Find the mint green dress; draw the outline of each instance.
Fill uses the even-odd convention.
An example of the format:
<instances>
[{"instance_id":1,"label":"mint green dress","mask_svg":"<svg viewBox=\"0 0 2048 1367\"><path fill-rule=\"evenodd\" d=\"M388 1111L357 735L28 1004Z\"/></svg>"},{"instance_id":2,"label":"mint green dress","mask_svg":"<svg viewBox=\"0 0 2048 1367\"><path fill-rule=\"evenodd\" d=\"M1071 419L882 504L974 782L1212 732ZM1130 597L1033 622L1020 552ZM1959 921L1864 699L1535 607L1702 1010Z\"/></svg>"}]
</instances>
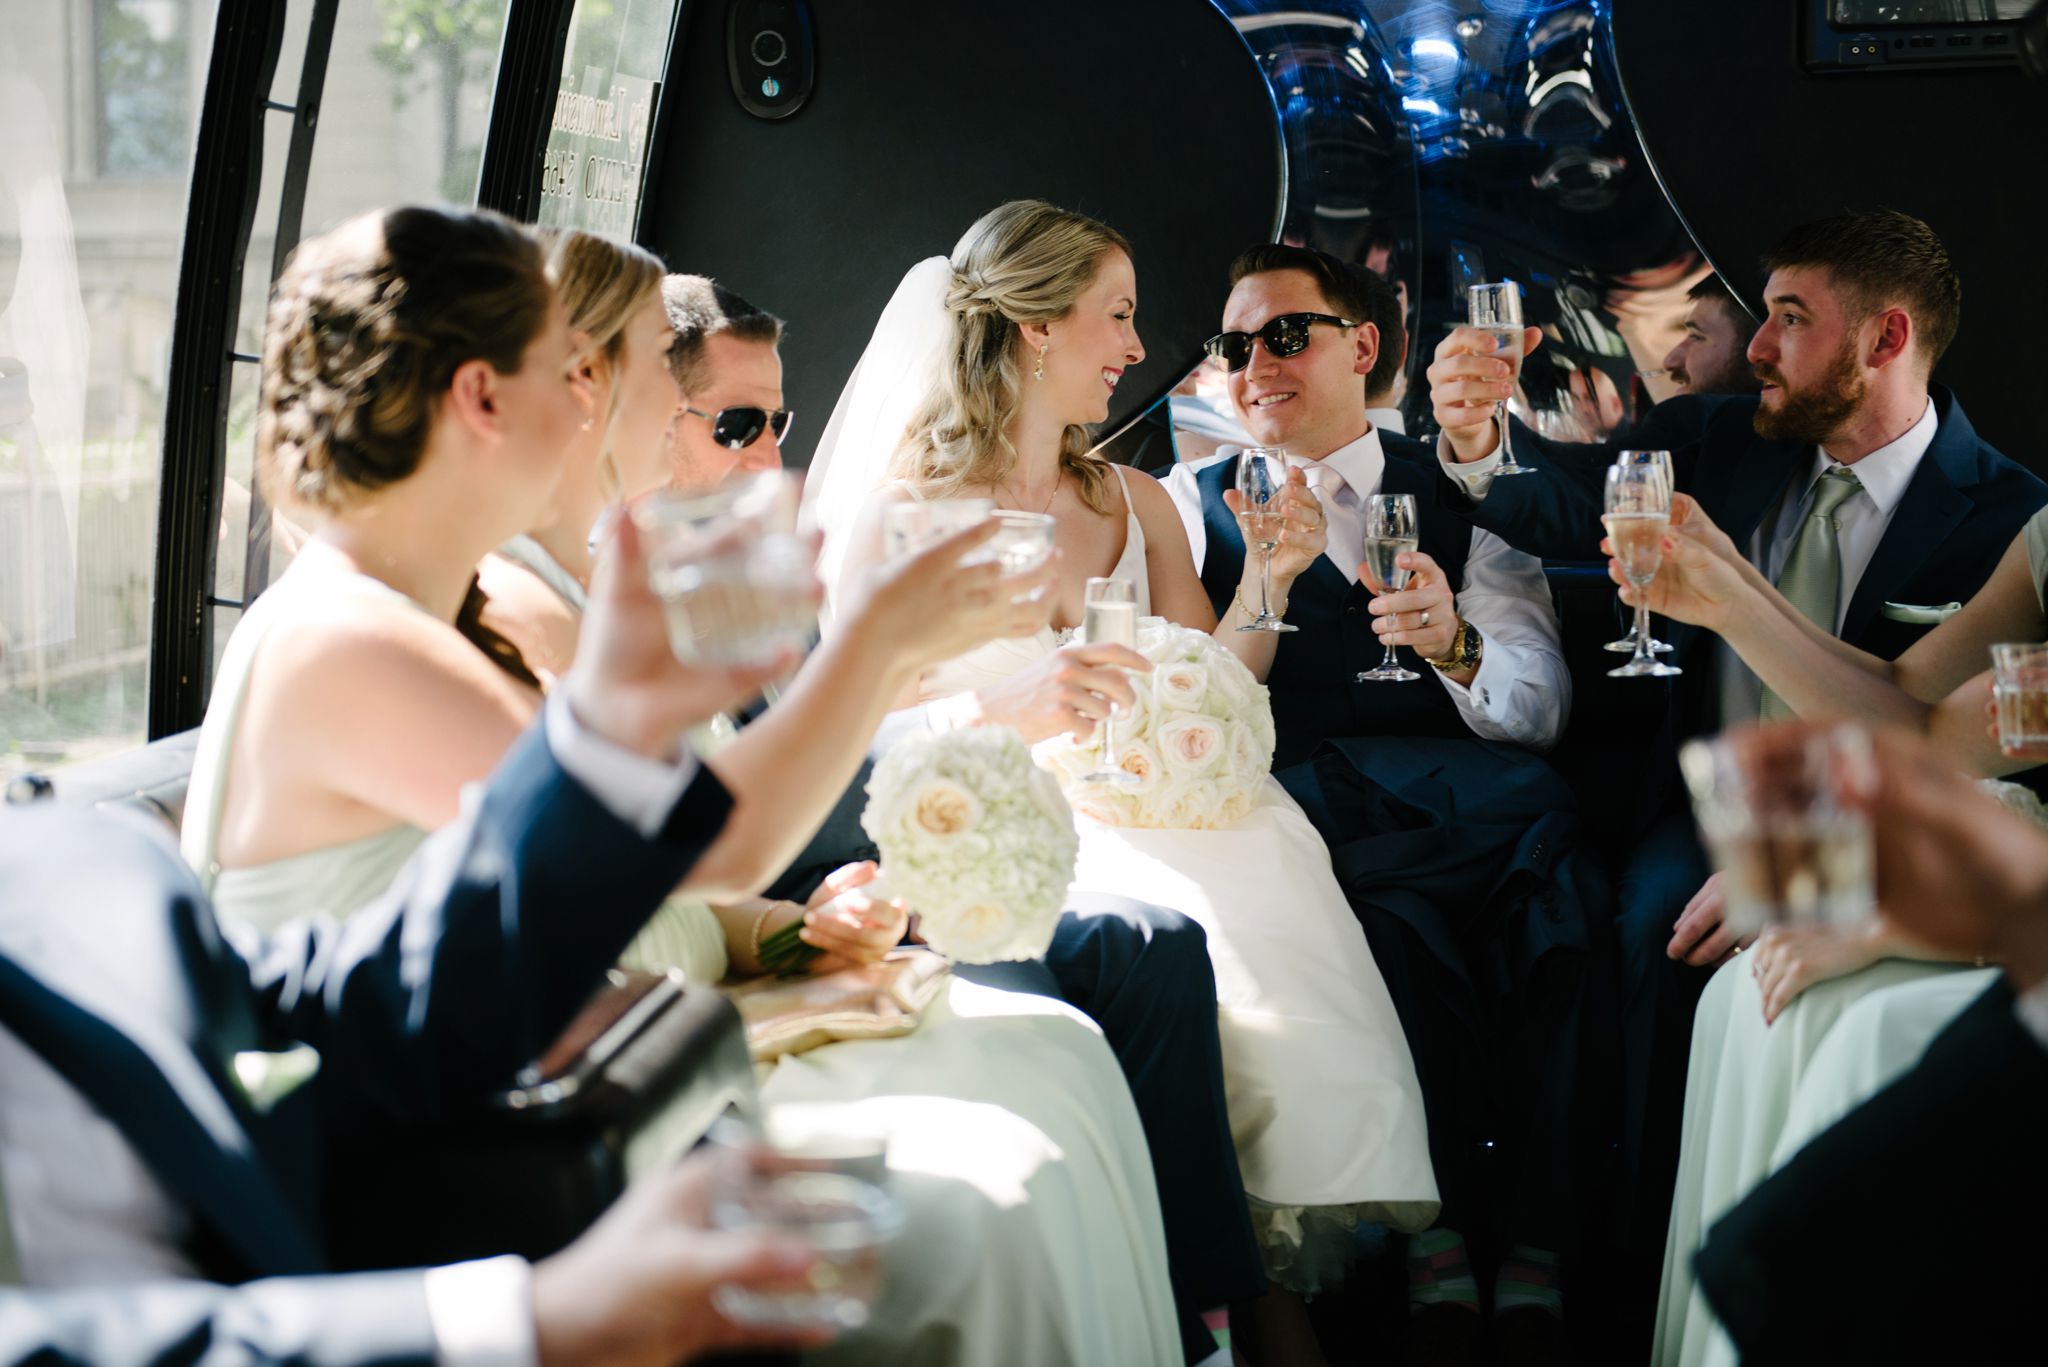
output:
<instances>
[{"instance_id":1,"label":"mint green dress","mask_svg":"<svg viewBox=\"0 0 2048 1367\"><path fill-rule=\"evenodd\" d=\"M1891 958L1807 990L1769 1028L1763 1024L1760 992L1746 956L1738 956L1713 976L1697 1010L1688 1076L1679 1169L1665 1256L1652 1360L1662 1367L1733 1367L1735 1350L1698 1291L1691 1270L1691 1257L1715 1222L1802 1146L1915 1064L1936 1035L1985 989L1998 970ZM2023 531L2032 581L2039 596L2048 567L2048 509L2032 516ZM2048 826L2048 815L2034 795L2019 786L1990 780L1981 786L2009 807Z\"/></svg>"}]
</instances>

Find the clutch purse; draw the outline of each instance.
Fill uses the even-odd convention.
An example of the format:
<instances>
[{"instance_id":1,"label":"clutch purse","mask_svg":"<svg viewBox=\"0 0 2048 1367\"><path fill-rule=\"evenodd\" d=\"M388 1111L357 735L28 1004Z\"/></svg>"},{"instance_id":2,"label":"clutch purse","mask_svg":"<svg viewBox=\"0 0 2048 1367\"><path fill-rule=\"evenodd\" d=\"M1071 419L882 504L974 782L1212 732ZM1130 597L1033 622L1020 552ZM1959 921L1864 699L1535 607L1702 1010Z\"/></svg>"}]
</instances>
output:
<instances>
[{"instance_id":1,"label":"clutch purse","mask_svg":"<svg viewBox=\"0 0 2048 1367\"><path fill-rule=\"evenodd\" d=\"M757 1063L805 1051L833 1041L884 1038L906 1035L916 1029L926 1008L945 987L952 969L943 957L926 949L904 948L874 964L791 980L759 979L727 990L743 1021L748 1049Z\"/></svg>"}]
</instances>

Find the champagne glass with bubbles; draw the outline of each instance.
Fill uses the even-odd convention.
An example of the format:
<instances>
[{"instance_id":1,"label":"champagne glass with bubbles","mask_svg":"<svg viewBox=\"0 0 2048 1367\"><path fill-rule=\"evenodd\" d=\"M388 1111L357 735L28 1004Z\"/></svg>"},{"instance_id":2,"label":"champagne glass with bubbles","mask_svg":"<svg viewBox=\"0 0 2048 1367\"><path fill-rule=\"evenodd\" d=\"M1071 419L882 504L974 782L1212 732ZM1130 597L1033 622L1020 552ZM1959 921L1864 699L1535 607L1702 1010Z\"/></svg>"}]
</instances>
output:
<instances>
[{"instance_id":1,"label":"champagne glass with bubbles","mask_svg":"<svg viewBox=\"0 0 2048 1367\"><path fill-rule=\"evenodd\" d=\"M1411 495L1374 495L1365 501L1364 557L1361 568L1375 595L1403 591L1413 573L1397 564L1400 554L1418 550L1419 534L1415 501ZM1400 665L1394 644L1387 642L1381 665L1355 675L1357 681L1415 681L1422 676Z\"/></svg>"},{"instance_id":2,"label":"champagne glass with bubbles","mask_svg":"<svg viewBox=\"0 0 2048 1367\"><path fill-rule=\"evenodd\" d=\"M1271 612L1270 563L1286 524L1278 505L1287 483L1287 467L1283 453L1273 448L1246 448L1240 455L1236 475L1236 487L1243 499L1241 520L1247 545L1259 555L1261 566L1261 597L1259 614L1254 620L1237 628L1241 631L1292 632L1298 630Z\"/></svg>"},{"instance_id":3,"label":"champagne glass with bubbles","mask_svg":"<svg viewBox=\"0 0 2048 1367\"><path fill-rule=\"evenodd\" d=\"M1520 286L1512 281L1472 285L1468 292L1468 325L1495 338L1498 348L1491 354L1518 369L1523 352L1524 335ZM1500 461L1495 471L1496 478L1532 473L1531 468L1517 463L1511 449L1506 401L1495 403Z\"/></svg>"},{"instance_id":4,"label":"champagne glass with bubbles","mask_svg":"<svg viewBox=\"0 0 2048 1367\"><path fill-rule=\"evenodd\" d=\"M1646 591L1661 567L1662 539L1669 524L1670 490L1665 478L1653 462L1611 465L1606 472L1604 521L1614 554L1629 584L1637 590L1635 653L1626 664L1608 672L1609 677L1663 677L1681 674L1680 668L1657 661L1651 651Z\"/></svg>"},{"instance_id":5,"label":"champagne glass with bubbles","mask_svg":"<svg viewBox=\"0 0 2048 1367\"><path fill-rule=\"evenodd\" d=\"M1669 451L1625 451L1616 458L1616 465L1641 464L1652 464L1659 470L1664 480L1667 491L1676 492ZM1638 628L1632 618L1630 628L1623 638L1606 643L1603 648L1607 651L1632 655L1636 653L1638 641ZM1675 647L1653 637L1648 646L1652 654L1659 655L1672 653ZM1644 620L1649 620L1646 612Z\"/></svg>"},{"instance_id":6,"label":"champagne glass with bubbles","mask_svg":"<svg viewBox=\"0 0 2048 1367\"><path fill-rule=\"evenodd\" d=\"M1095 577L1087 581L1084 603L1083 639L1089 645L1112 644L1135 650L1137 642L1137 610L1134 584L1128 579ZM1114 732L1116 709L1112 703L1110 714L1099 724L1101 758L1096 768L1085 776L1087 782L1122 787L1136 786L1141 781L1139 777L1119 767Z\"/></svg>"}]
</instances>

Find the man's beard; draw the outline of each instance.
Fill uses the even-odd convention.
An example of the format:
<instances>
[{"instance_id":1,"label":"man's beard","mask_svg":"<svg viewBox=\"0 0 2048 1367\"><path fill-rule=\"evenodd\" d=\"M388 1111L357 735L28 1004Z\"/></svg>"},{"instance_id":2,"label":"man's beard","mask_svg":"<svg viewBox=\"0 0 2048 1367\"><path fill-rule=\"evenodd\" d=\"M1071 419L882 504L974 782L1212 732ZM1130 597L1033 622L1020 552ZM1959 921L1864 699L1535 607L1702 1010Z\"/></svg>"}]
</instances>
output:
<instances>
[{"instance_id":1,"label":"man's beard","mask_svg":"<svg viewBox=\"0 0 2048 1367\"><path fill-rule=\"evenodd\" d=\"M1809 388L1796 392L1786 387L1784 377L1772 368L1760 366L1755 369L1759 379L1779 386L1780 399L1776 409L1760 404L1753 419L1754 431L1769 440L1816 445L1825 444L1864 400L1868 384L1858 371L1853 341L1845 344L1825 373Z\"/></svg>"}]
</instances>

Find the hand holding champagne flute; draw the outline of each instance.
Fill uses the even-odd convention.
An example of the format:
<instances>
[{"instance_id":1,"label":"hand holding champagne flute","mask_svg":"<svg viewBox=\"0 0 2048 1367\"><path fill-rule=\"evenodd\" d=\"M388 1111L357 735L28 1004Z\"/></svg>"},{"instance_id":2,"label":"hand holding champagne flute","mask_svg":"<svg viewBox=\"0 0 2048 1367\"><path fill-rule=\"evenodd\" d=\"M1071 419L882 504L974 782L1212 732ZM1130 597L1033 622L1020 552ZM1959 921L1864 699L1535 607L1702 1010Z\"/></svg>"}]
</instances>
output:
<instances>
[{"instance_id":1,"label":"hand holding champagne flute","mask_svg":"<svg viewBox=\"0 0 2048 1367\"><path fill-rule=\"evenodd\" d=\"M1495 357L1509 365L1514 373L1518 373L1523 354L1525 337L1520 304L1520 286L1512 281L1473 285L1468 292L1468 326L1495 339ZM1533 473L1531 469L1518 463L1511 450L1506 400L1502 400L1495 405L1500 461L1494 472L1496 478Z\"/></svg>"},{"instance_id":2,"label":"hand holding champagne flute","mask_svg":"<svg viewBox=\"0 0 2048 1367\"><path fill-rule=\"evenodd\" d=\"M1377 596L1406 589L1411 571L1399 563L1401 556L1419 549L1419 529L1412 495L1374 495L1365 501L1364 557L1359 569ZM1356 674L1356 681L1415 681L1422 676L1400 664L1392 641L1384 646L1383 660L1376 668Z\"/></svg>"},{"instance_id":3,"label":"hand holding champagne flute","mask_svg":"<svg viewBox=\"0 0 2048 1367\"><path fill-rule=\"evenodd\" d=\"M1648 451L1623 450L1616 458L1616 465L1650 464L1660 471L1668 491L1676 492L1670 453L1662 450ZM1633 655L1637 652L1639 636L1637 623L1632 619L1628 632L1620 639L1606 643L1603 648L1608 651ZM1659 655L1672 653L1675 647L1653 637L1648 646L1652 654Z\"/></svg>"},{"instance_id":4,"label":"hand holding champagne flute","mask_svg":"<svg viewBox=\"0 0 2048 1367\"><path fill-rule=\"evenodd\" d=\"M1664 477L1654 462L1610 466L1606 473L1604 521L1612 549L1626 579L1637 592L1635 653L1628 663L1608 673L1610 677L1662 677L1680 674L1681 669L1657 661L1651 651L1647 603L1641 592L1654 580L1661 565L1663 537L1669 524L1671 494Z\"/></svg>"},{"instance_id":5,"label":"hand holding champagne flute","mask_svg":"<svg viewBox=\"0 0 2048 1367\"><path fill-rule=\"evenodd\" d=\"M1113 645L1135 650L1137 643L1137 610L1134 584L1127 579L1092 577L1087 582L1084 604L1083 639L1087 645ZM1085 776L1087 782L1123 787L1137 786L1142 779L1120 767L1114 733L1116 710L1114 703L1100 725L1100 761L1095 769Z\"/></svg>"},{"instance_id":6,"label":"hand holding champagne flute","mask_svg":"<svg viewBox=\"0 0 2048 1367\"><path fill-rule=\"evenodd\" d=\"M1283 453L1270 448L1247 448L1240 454L1236 475L1236 488L1242 499L1240 518L1247 546L1259 556L1261 565L1261 597L1259 614L1254 620L1239 627L1238 631L1294 632L1297 628L1282 621L1271 609L1271 561L1286 527L1286 518L1280 505L1289 476Z\"/></svg>"}]
</instances>

